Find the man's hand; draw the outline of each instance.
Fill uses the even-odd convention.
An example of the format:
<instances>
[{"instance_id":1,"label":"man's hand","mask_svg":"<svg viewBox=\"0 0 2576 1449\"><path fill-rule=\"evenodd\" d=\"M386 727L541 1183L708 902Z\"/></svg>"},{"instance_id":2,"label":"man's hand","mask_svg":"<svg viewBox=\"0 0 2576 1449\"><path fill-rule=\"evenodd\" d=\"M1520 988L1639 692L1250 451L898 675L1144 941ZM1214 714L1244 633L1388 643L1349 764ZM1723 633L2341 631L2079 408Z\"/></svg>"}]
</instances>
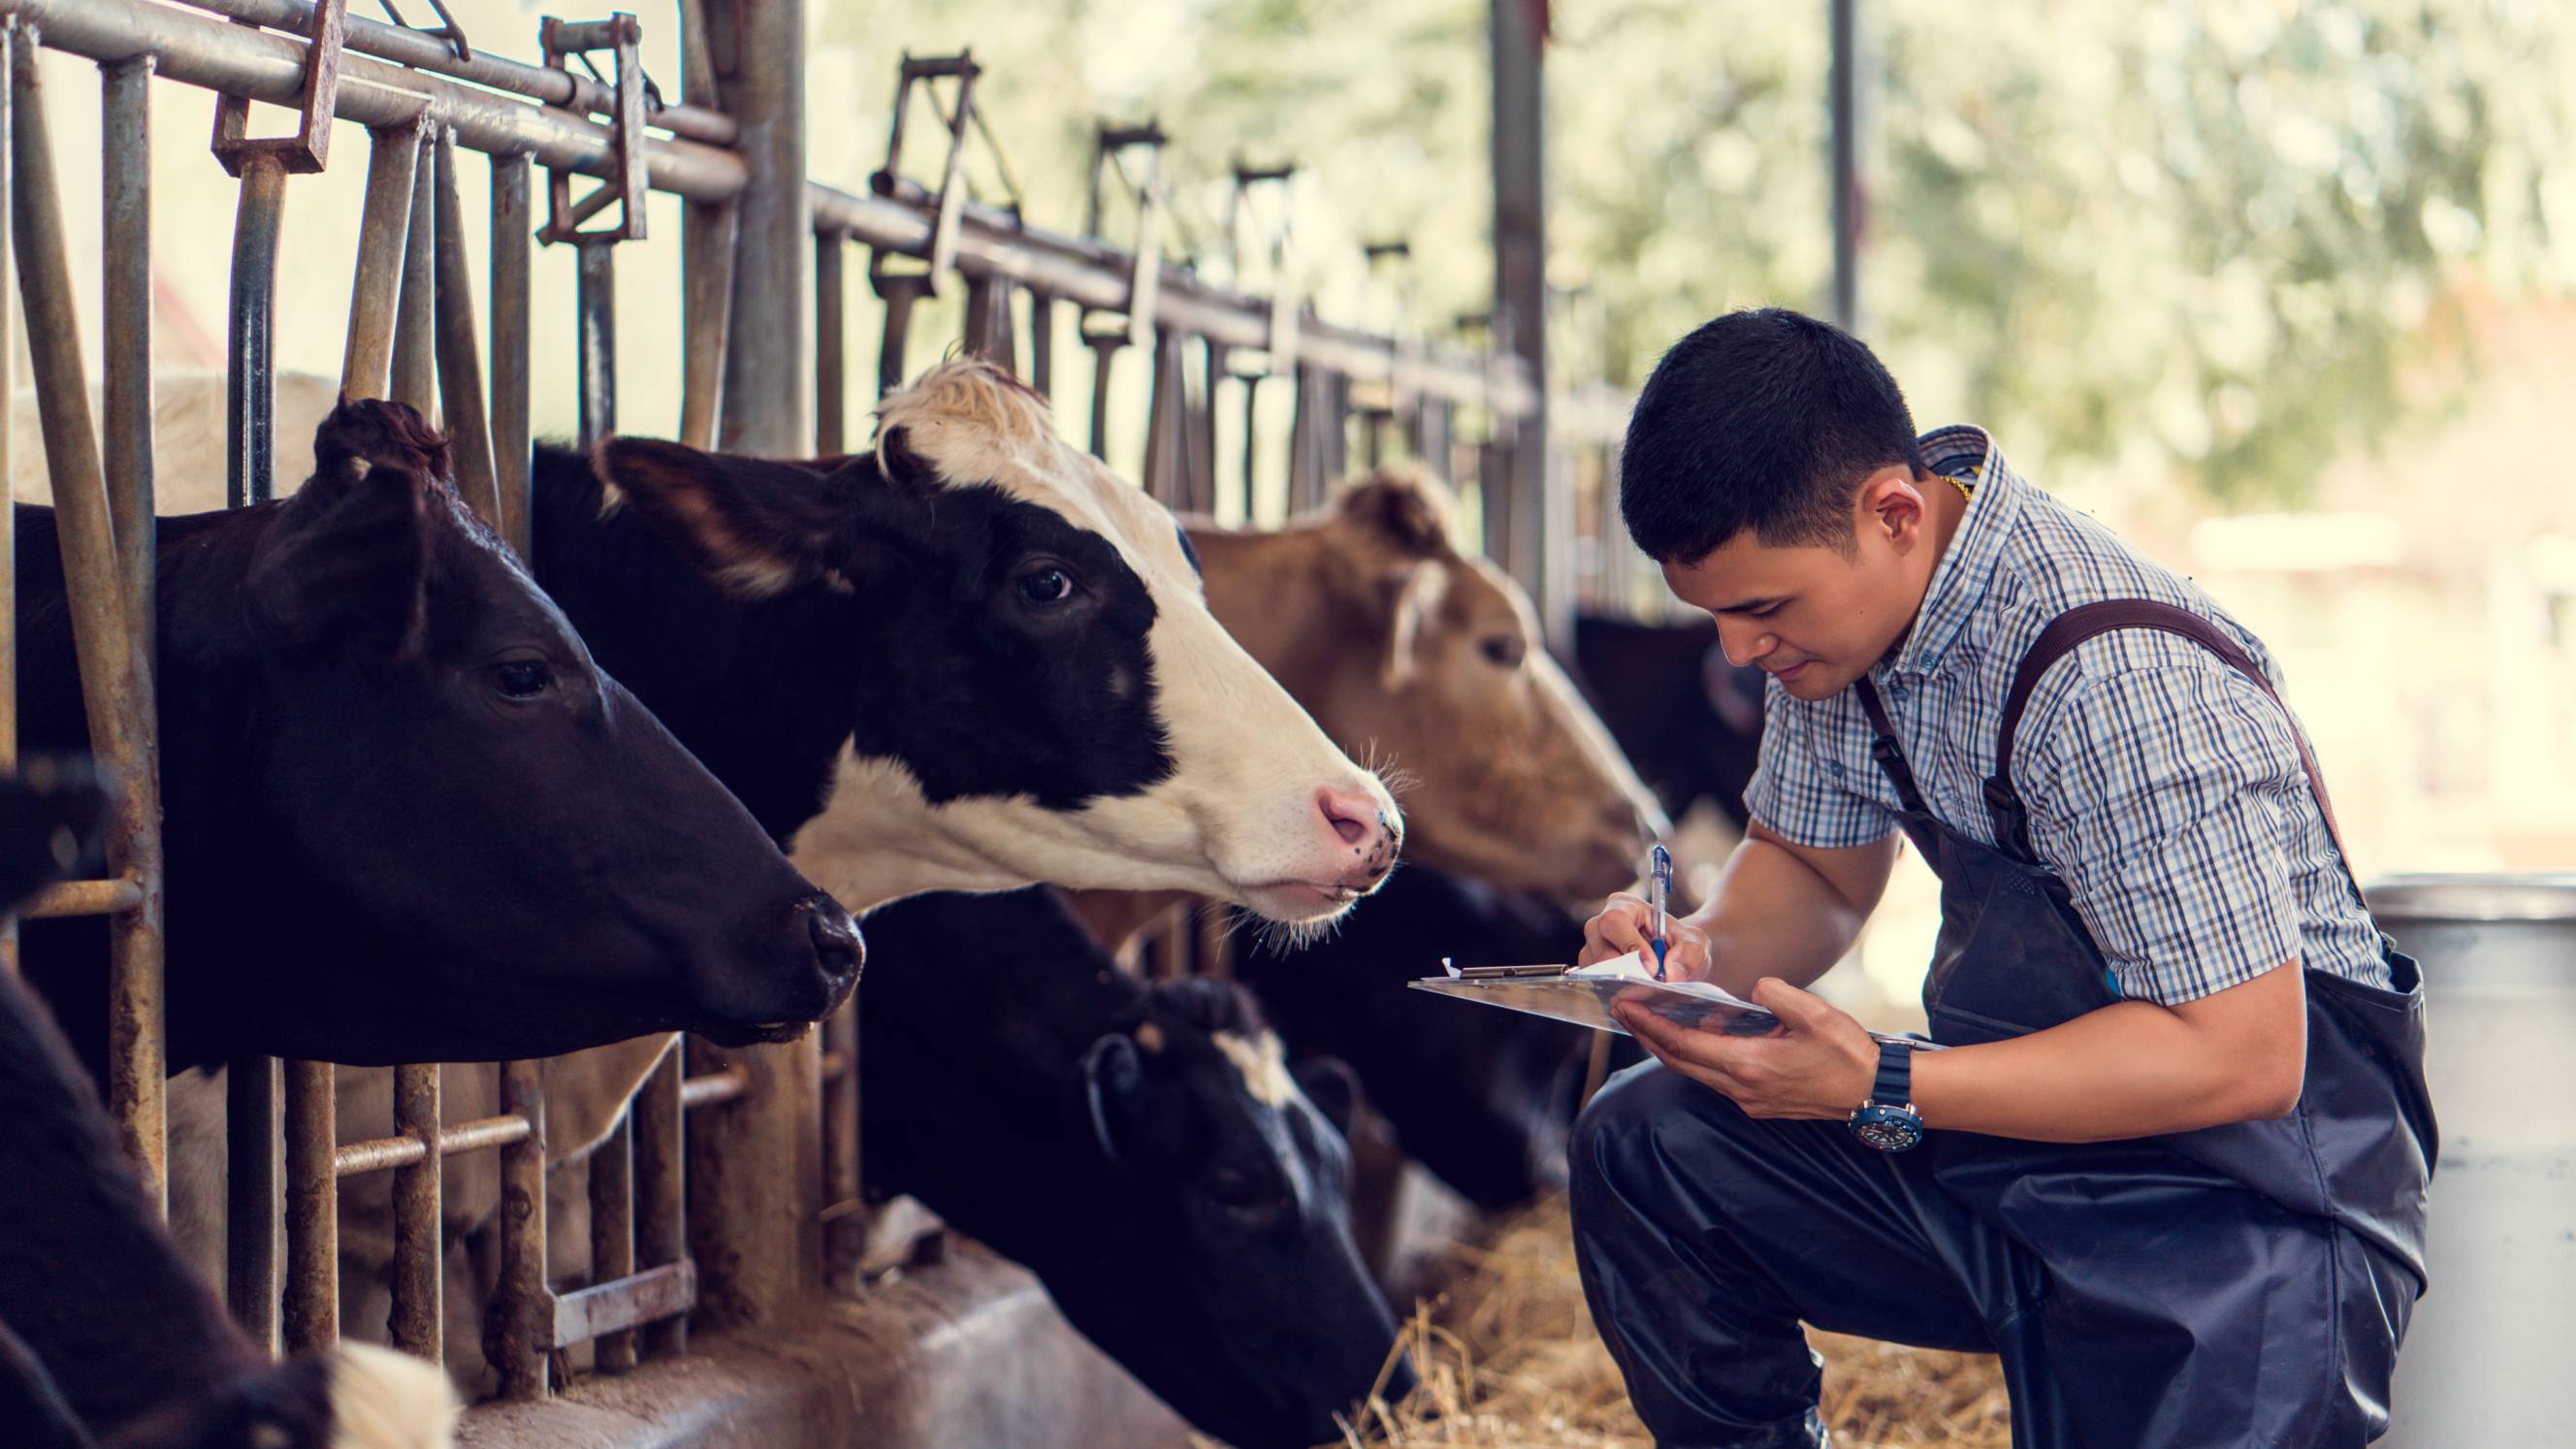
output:
<instances>
[{"instance_id":1,"label":"man's hand","mask_svg":"<svg viewBox=\"0 0 2576 1449\"><path fill-rule=\"evenodd\" d=\"M1752 1118L1846 1121L1869 1098L1880 1058L1876 1043L1855 1019L1811 994L1771 977L1754 986L1749 998L1781 1019L1781 1029L1765 1036L1743 1037L1676 1025L1642 1005L1617 999L1609 1009L1649 1052L1668 1067L1732 1100Z\"/></svg>"},{"instance_id":2,"label":"man's hand","mask_svg":"<svg viewBox=\"0 0 2576 1449\"><path fill-rule=\"evenodd\" d=\"M1610 895L1600 913L1586 923L1585 944L1576 964L1587 967L1632 951L1641 952L1650 964L1655 958L1650 939L1653 914L1650 904L1632 893ZM1667 950L1663 962L1667 976L1672 979L1697 979L1706 976L1711 958L1708 936L1701 928L1668 911L1666 931Z\"/></svg>"}]
</instances>

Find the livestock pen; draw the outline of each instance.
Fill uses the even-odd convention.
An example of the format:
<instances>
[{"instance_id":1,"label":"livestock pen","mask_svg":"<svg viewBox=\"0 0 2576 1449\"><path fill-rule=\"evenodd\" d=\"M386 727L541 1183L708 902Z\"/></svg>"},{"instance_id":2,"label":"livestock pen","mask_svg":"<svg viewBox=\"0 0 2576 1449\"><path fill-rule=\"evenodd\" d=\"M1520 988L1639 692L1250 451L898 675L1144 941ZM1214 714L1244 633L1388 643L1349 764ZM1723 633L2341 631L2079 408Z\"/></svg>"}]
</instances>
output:
<instances>
[{"instance_id":1,"label":"livestock pen","mask_svg":"<svg viewBox=\"0 0 2576 1449\"><path fill-rule=\"evenodd\" d=\"M615 264L619 247L645 244L648 191L680 198L681 403L678 418L623 420L694 444L776 456L841 453L862 442L850 402L895 387L930 349L909 332L922 297L963 291L967 346L1059 396L1065 333L1091 354L1091 450L1108 449L1111 370L1131 351L1150 373L1142 482L1176 508L1244 510L1259 451L1286 451L1292 504L1313 505L1358 456L1418 456L1470 495L1488 553L1508 561L1554 622L1584 597L1633 601L1636 571L1604 515L1619 402L1596 386L1548 403L1546 307L1515 272L1478 348L1333 324L1281 279L1263 294L1164 256L1156 128L1102 126L1092 218L1076 235L969 197L960 161L978 134L973 56L884 56L903 76L882 168L863 193L809 181L802 0L682 0L680 101L647 84L635 15L542 25L536 65L501 59L452 24L428 33L348 15L345 0L1 0L10 250L59 523L94 753L125 784L104 877L56 885L27 914L109 918L109 1107L152 1192L165 1187L163 901L152 662L154 469L152 106L173 85L216 94L213 159L239 181L225 347L228 503L259 504L272 490L273 343L279 307L304 308L319 289L279 287L280 222L296 177L351 164L349 124L366 128L365 198L339 385L350 396L391 395L444 422L463 499L524 555L531 546L532 242L573 249L579 286L555 320L574 333L582 443L617 432ZM336 1342L339 1185L390 1173L395 1207L391 1341L431 1359L443 1351L441 1164L496 1153L503 1181L498 1282L483 1341L502 1399L468 1419L472 1443L677 1434L687 1442L837 1442L858 1431L952 1441L1007 1421L1006 1400L904 1372L969 1356L1033 1385L1083 1373L1080 1347L1009 1272L971 1257L873 1296L856 1283L861 1232L855 1005L795 1043L727 1050L696 1040L661 1063L589 1161L592 1283L558 1294L547 1271L546 1094L536 1061L507 1063L496 1115L446 1123L436 1065L396 1069L391 1137L340 1142L331 1064L246 1058L229 1062L225 1292L238 1320L274 1350ZM95 61L101 77L103 411L93 419L65 209L39 49ZM849 255L858 245L883 312L873 393L851 375ZM15 759L12 540L0 535L0 768ZM1162 970L1222 969L1217 934L1166 920L1155 951ZM1019 1412L1134 1415L1139 1395L1094 1387ZM907 171L907 116L915 89L932 93L934 166ZM466 226L469 152L483 157L491 226L479 249ZM1287 436L1263 438L1252 401L1271 382L1296 399ZM1219 456L1217 410L1230 389L1243 410L1240 464ZM291 135L250 137L249 102L289 109ZM573 1404L552 1404L583 1344L594 1370ZM1246 207L1286 171L1244 167L1233 180ZM1141 151L1148 177L1121 199L1102 184ZM1573 551L1541 545L1559 513L1581 526ZM1131 211L1128 244L1104 241L1105 211Z\"/></svg>"}]
</instances>

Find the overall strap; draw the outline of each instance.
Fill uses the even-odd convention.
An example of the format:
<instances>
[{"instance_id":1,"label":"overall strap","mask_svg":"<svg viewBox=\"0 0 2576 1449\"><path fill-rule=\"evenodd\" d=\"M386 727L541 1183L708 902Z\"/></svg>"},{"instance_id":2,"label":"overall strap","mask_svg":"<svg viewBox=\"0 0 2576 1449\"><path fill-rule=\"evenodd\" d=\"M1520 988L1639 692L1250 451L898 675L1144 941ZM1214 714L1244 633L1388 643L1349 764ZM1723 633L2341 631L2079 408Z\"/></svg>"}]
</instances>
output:
<instances>
[{"instance_id":1,"label":"overall strap","mask_svg":"<svg viewBox=\"0 0 2576 1449\"><path fill-rule=\"evenodd\" d=\"M1901 751L1891 721L1871 680L1865 674L1853 683L1873 731L1872 756L1895 790L1905 811L1922 814L1930 813L1911 770Z\"/></svg>"},{"instance_id":2,"label":"overall strap","mask_svg":"<svg viewBox=\"0 0 2576 1449\"><path fill-rule=\"evenodd\" d=\"M2058 616L2043 629L2021 661L2005 701L2000 725L1996 772L1983 789L1999 845L2025 860L2035 860L2029 837L2027 809L2009 780L2012 754L2023 710L2045 672L2079 645L2103 633L2130 628L2154 629L2187 638L2212 652L2281 704L2272 683L2246 651L2209 620L2179 607L2141 598L2083 604ZM2348 882L2352 875L2328 791L2306 737L2293 718L2288 722L2305 772Z\"/></svg>"}]
</instances>

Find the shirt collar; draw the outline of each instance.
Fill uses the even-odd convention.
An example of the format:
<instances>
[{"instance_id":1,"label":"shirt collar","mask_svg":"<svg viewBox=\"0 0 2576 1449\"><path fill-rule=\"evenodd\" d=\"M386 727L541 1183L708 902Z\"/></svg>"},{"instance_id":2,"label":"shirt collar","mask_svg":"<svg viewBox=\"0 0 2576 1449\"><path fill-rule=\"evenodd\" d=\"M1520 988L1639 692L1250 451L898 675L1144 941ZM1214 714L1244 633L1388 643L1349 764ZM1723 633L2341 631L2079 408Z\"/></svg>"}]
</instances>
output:
<instances>
[{"instance_id":1,"label":"shirt collar","mask_svg":"<svg viewBox=\"0 0 2576 1449\"><path fill-rule=\"evenodd\" d=\"M1912 628L1894 655L1881 668L1880 673L1930 675L1984 597L2020 504L2021 485L2004 461L2000 449L1985 430L1971 426L1949 426L1924 435L1918 442L1928 468L1939 475L1965 479L1973 492L1959 527L1937 565Z\"/></svg>"}]
</instances>

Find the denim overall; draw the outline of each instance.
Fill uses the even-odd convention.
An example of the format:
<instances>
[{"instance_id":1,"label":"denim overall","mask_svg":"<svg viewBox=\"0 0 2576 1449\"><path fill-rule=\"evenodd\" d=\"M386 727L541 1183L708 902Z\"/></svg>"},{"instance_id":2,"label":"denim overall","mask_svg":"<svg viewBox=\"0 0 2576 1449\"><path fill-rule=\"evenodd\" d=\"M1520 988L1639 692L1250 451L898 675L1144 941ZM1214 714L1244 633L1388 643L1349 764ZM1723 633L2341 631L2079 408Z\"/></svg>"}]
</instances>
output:
<instances>
[{"instance_id":1,"label":"denim overall","mask_svg":"<svg viewBox=\"0 0 2576 1449\"><path fill-rule=\"evenodd\" d=\"M2385 1431L2387 1384L2412 1301L2423 1291L2424 1201L2437 1138L2422 1074L2423 1008L2417 965L2382 938L2397 992L2306 970L2307 1038L2303 1097L2289 1117L2145 1139L2065 1146L1933 1129L1914 1152L1884 1156L1857 1143L1839 1122L1753 1121L1720 1095L1652 1063L1615 1078L1586 1110L1571 1148L1576 1249L1594 1319L1623 1369L1637 1412L1663 1445L1808 1446L1826 1442L1815 1407L1819 1372L1799 1324L1917 1345L1999 1353L2011 1398L2016 1446L2358 1445ZM2036 858L2008 766L2021 712L2044 670L2086 639L2116 628L2156 628L2193 640L2272 693L2258 666L2208 621L2169 605L2121 599L2074 608L2047 626L2020 665L2004 710L1996 776L1984 788L1999 845L1990 847L1939 822L1927 808L1870 680L1855 683L1876 737L1872 752L1904 805L1898 820L1942 881L1942 925L1923 997L1933 1039L1947 1046L1990 1042L2056 1026L2120 999L2064 884ZM2333 810L2303 738L2302 761L2332 834Z\"/></svg>"}]
</instances>

